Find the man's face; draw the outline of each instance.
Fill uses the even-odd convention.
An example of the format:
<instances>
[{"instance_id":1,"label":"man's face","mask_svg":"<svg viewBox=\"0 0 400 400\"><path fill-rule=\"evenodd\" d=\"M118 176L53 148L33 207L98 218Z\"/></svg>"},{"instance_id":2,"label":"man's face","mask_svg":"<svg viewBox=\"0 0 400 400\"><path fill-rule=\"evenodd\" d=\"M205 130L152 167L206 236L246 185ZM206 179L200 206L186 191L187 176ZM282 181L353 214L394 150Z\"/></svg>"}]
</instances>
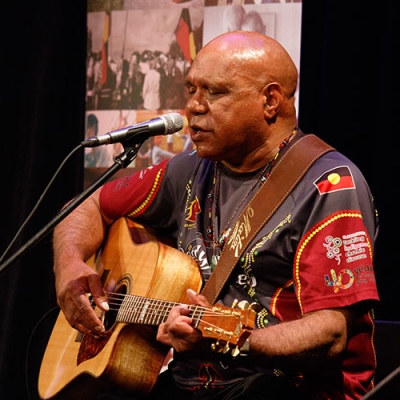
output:
<instances>
[{"instance_id":1,"label":"man's face","mask_svg":"<svg viewBox=\"0 0 400 400\"><path fill-rule=\"evenodd\" d=\"M96 130L94 126L88 126L86 129L86 137L88 138L92 137L96 135Z\"/></svg>"},{"instance_id":2,"label":"man's face","mask_svg":"<svg viewBox=\"0 0 400 400\"><path fill-rule=\"evenodd\" d=\"M202 157L220 161L226 161L234 165L241 163L248 154L264 144L265 139L264 100L263 92L264 82L252 67L251 61L221 52L202 51L195 60L188 74L186 81L189 96L185 111L189 123L191 137L196 146L198 154Z\"/></svg>"}]
</instances>

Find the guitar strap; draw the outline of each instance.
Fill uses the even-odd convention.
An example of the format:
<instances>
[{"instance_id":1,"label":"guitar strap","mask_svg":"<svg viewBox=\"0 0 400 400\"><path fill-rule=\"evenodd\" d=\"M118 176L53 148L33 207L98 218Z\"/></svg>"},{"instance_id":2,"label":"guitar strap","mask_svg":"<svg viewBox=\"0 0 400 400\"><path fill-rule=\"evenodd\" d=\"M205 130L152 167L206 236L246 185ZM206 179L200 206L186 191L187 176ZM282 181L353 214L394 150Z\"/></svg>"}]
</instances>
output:
<instances>
[{"instance_id":1,"label":"guitar strap","mask_svg":"<svg viewBox=\"0 0 400 400\"><path fill-rule=\"evenodd\" d=\"M266 181L251 200L246 206L238 218L238 220L243 220L242 217L252 215L251 222L255 221L256 225L252 225L250 230L241 237L240 251L235 245L231 246L225 245L222 251L216 267L211 276L203 288L201 292L208 299L211 304L215 303L220 292L237 262L248 245L262 227L270 218L297 184L312 164L321 156L326 153L335 149L323 141L313 134L307 134L291 145L287 151L277 163Z\"/></svg>"}]
</instances>

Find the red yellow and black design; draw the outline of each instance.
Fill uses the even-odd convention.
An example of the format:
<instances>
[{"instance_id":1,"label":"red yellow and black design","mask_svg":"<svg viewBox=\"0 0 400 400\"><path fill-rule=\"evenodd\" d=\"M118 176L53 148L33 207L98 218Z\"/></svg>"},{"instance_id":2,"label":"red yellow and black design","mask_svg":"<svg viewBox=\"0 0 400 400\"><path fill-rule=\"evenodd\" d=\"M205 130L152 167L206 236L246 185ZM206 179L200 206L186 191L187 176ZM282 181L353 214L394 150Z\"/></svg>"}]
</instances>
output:
<instances>
[{"instance_id":1,"label":"red yellow and black design","mask_svg":"<svg viewBox=\"0 0 400 400\"><path fill-rule=\"evenodd\" d=\"M196 55L196 49L193 31L192 30L190 16L188 8L184 8L181 13L180 19L179 19L177 27L175 31L176 39L178 43L182 50L185 59L191 64Z\"/></svg>"},{"instance_id":2,"label":"red yellow and black design","mask_svg":"<svg viewBox=\"0 0 400 400\"><path fill-rule=\"evenodd\" d=\"M111 32L111 12L107 10L105 17L103 37L102 47L101 52L102 68L101 79L101 83L102 85L106 85L107 81L108 60L109 48L109 40Z\"/></svg>"},{"instance_id":3,"label":"red yellow and black design","mask_svg":"<svg viewBox=\"0 0 400 400\"><path fill-rule=\"evenodd\" d=\"M319 177L314 183L318 190L320 194L330 193L341 190L351 189L355 189L355 184L349 167L345 166L340 166L326 172Z\"/></svg>"},{"instance_id":4,"label":"red yellow and black design","mask_svg":"<svg viewBox=\"0 0 400 400\"><path fill-rule=\"evenodd\" d=\"M188 208L187 209L187 213L186 220L191 222L194 223L196 222L196 215L200 213L201 211L201 207L198 198L196 197L190 204Z\"/></svg>"}]
</instances>

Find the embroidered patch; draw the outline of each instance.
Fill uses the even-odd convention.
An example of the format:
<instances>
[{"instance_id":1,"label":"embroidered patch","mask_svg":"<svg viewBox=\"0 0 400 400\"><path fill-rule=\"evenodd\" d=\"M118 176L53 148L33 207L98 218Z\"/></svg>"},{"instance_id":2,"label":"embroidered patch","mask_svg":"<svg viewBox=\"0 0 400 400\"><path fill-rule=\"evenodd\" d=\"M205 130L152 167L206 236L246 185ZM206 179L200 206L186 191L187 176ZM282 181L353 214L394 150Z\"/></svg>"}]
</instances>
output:
<instances>
[{"instance_id":1,"label":"embroidered patch","mask_svg":"<svg viewBox=\"0 0 400 400\"><path fill-rule=\"evenodd\" d=\"M328 171L321 175L314 183L318 190L321 195L323 194L330 193L341 190L351 189L355 189L355 185L350 169L346 166L341 166Z\"/></svg>"}]
</instances>

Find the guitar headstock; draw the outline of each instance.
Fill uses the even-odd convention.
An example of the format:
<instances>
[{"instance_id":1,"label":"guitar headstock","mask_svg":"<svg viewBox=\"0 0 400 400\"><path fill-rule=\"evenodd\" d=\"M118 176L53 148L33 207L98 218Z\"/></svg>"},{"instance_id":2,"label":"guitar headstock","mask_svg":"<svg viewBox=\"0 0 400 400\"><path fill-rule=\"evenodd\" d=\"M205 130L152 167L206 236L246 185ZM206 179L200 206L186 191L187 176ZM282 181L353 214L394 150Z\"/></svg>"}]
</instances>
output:
<instances>
[{"instance_id":1,"label":"guitar headstock","mask_svg":"<svg viewBox=\"0 0 400 400\"><path fill-rule=\"evenodd\" d=\"M233 308L221 305L215 305L210 309L205 309L200 317L196 322L196 328L200 330L205 338L217 339L216 343L212 343L212 349L217 352L221 352L226 353L232 349L232 356L236 356L246 340L250 335L255 323L256 313L252 308L247 309Z\"/></svg>"}]
</instances>

